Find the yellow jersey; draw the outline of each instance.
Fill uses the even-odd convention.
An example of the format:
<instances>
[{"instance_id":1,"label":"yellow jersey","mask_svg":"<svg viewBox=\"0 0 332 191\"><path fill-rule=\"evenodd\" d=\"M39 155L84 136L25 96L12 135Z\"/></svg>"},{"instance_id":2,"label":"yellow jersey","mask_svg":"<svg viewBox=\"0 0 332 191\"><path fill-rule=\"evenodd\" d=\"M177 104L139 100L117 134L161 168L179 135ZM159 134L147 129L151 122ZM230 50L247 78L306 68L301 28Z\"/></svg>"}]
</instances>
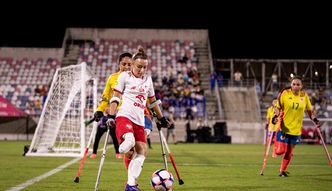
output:
<instances>
[{"instance_id":1,"label":"yellow jersey","mask_svg":"<svg viewBox=\"0 0 332 191\"><path fill-rule=\"evenodd\" d=\"M112 74L109 77L106 84L102 95L101 98L100 104L98 106L97 111L100 111L105 112L105 111L108 106L109 102L113 95L113 90L116 84L117 84L117 80L121 72L119 70L119 72ZM119 107L120 103L118 106Z\"/></svg>"},{"instance_id":2,"label":"yellow jersey","mask_svg":"<svg viewBox=\"0 0 332 191\"><path fill-rule=\"evenodd\" d=\"M273 106L270 106L267 111L267 115L266 117L269 121L269 129L267 130L272 131L274 131L274 133L277 129L277 125L275 125L272 123L272 119L274 115L274 110Z\"/></svg>"},{"instance_id":3,"label":"yellow jersey","mask_svg":"<svg viewBox=\"0 0 332 191\"><path fill-rule=\"evenodd\" d=\"M312 109L312 105L311 105L309 97L306 92L302 91L299 92L299 95L294 95L291 89L290 88L285 90L281 93L281 94L277 103L277 108L281 110L281 130L287 134L296 136L301 135L302 126L304 114L305 111L310 110Z\"/></svg>"}]
</instances>

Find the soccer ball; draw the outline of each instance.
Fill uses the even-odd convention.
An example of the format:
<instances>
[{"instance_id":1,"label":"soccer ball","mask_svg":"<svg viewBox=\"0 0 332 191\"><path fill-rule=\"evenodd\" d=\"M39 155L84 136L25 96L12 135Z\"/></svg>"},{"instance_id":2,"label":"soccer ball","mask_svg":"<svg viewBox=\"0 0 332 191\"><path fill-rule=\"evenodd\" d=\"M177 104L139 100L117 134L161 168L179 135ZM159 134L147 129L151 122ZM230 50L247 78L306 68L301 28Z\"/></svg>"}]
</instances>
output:
<instances>
[{"instance_id":1,"label":"soccer ball","mask_svg":"<svg viewBox=\"0 0 332 191\"><path fill-rule=\"evenodd\" d=\"M155 191L171 191L173 187L174 179L172 174L166 170L164 169L158 169L160 170L156 170L152 175L150 181L152 186Z\"/></svg>"}]
</instances>

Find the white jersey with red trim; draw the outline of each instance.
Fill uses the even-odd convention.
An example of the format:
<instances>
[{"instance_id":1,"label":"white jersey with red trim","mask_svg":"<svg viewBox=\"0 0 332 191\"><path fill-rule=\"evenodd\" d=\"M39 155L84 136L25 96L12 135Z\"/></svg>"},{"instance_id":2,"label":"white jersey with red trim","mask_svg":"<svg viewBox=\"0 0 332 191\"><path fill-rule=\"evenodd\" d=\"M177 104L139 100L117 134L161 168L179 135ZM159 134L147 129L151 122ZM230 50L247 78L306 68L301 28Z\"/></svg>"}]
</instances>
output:
<instances>
[{"instance_id":1,"label":"white jersey with red trim","mask_svg":"<svg viewBox=\"0 0 332 191\"><path fill-rule=\"evenodd\" d=\"M146 76L139 78L135 77L131 72L122 72L119 76L116 84L113 90L122 93L122 104L117 112L117 116L123 116L129 118L133 122L138 125L144 126L144 110L146 103L148 97L153 97L155 94L152 80L150 76Z\"/></svg>"}]
</instances>

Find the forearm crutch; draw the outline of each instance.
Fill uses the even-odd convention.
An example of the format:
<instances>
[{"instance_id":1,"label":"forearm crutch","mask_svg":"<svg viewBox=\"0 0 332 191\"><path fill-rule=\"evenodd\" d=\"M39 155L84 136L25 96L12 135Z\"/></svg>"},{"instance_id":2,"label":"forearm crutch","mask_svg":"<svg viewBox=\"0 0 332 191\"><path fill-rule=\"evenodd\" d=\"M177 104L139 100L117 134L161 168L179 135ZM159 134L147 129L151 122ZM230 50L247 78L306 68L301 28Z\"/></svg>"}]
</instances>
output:
<instances>
[{"instance_id":1,"label":"forearm crutch","mask_svg":"<svg viewBox=\"0 0 332 191\"><path fill-rule=\"evenodd\" d=\"M160 131L160 135L162 139L162 141L165 146L167 151L173 167L176 173L176 174L179 184L180 185L184 184L184 182L181 178L178 170L173 156L169 148L166 140L164 136L162 131L160 129L159 133Z\"/></svg>"},{"instance_id":2,"label":"forearm crutch","mask_svg":"<svg viewBox=\"0 0 332 191\"><path fill-rule=\"evenodd\" d=\"M168 167L166 155L164 146L161 134L162 132L161 128L157 123L157 125L159 136L161 148L163 160L165 169L168 171Z\"/></svg>"},{"instance_id":3,"label":"forearm crutch","mask_svg":"<svg viewBox=\"0 0 332 191\"><path fill-rule=\"evenodd\" d=\"M110 129L112 127L107 126L107 132L106 134L104 146L100 162L100 164L98 172L96 181L95 186L95 191L98 191L98 187L99 183L102 170L102 169L104 162L106 153L106 149L109 135Z\"/></svg>"},{"instance_id":4,"label":"forearm crutch","mask_svg":"<svg viewBox=\"0 0 332 191\"><path fill-rule=\"evenodd\" d=\"M75 183L79 183L80 177L81 172L86 158L87 154L89 150L90 145L94 136L95 136L96 127L93 127L93 128L90 135L87 146L86 148L82 159L78 170L77 173L76 177L74 181ZM91 120L85 122L85 127L86 127L90 124L95 121L95 118L94 118L90 119Z\"/></svg>"},{"instance_id":5,"label":"forearm crutch","mask_svg":"<svg viewBox=\"0 0 332 191\"><path fill-rule=\"evenodd\" d=\"M161 128L159 123L155 121L157 126L160 142L161 147L162 155L163 160L165 169L168 170L168 167L166 155L164 146L161 135ZM152 104L148 105L148 110L149 108L151 115L152 113L152 116L156 118L157 117L156 114L153 109L154 106L161 104L161 102L162 101L158 100L156 101Z\"/></svg>"},{"instance_id":6,"label":"forearm crutch","mask_svg":"<svg viewBox=\"0 0 332 191\"><path fill-rule=\"evenodd\" d=\"M264 171L267 161L269 153L270 148L272 143L273 137L274 137L276 132L272 131L272 133L270 137L268 139L268 143L266 151L264 157L264 159L262 167L260 174L261 175L263 176L264 175Z\"/></svg>"},{"instance_id":7,"label":"forearm crutch","mask_svg":"<svg viewBox=\"0 0 332 191\"><path fill-rule=\"evenodd\" d=\"M158 122L156 122L159 134L161 140L162 150L163 154L165 152L164 149L163 145L165 145L166 149L168 153L173 167L175 171L180 185L184 184L184 182L181 178L177 168L172 154L169 148L165 138L161 129L161 124ZM162 101L158 100L148 106L149 110L150 108L151 113L154 117L158 117L157 116L153 109L154 106L161 104L161 102ZM162 159L164 159L164 163L166 167L167 163L166 156Z\"/></svg>"},{"instance_id":8,"label":"forearm crutch","mask_svg":"<svg viewBox=\"0 0 332 191\"><path fill-rule=\"evenodd\" d=\"M329 164L332 168L332 161L327 148L324 140L319 127L318 125L314 128L316 129L319 136L321 140L324 150L329 162Z\"/></svg>"}]
</instances>

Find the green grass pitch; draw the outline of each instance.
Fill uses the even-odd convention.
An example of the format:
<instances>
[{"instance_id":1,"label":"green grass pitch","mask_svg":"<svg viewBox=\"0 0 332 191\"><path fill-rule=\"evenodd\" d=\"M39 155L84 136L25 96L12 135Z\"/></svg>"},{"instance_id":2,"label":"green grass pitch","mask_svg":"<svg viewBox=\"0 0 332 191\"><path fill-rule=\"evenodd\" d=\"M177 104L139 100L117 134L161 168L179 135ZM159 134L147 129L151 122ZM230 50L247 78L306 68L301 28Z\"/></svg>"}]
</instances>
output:
<instances>
[{"instance_id":1,"label":"green grass pitch","mask_svg":"<svg viewBox=\"0 0 332 191\"><path fill-rule=\"evenodd\" d=\"M332 169L329 165L322 146L320 145L299 145L295 148L293 159L288 169L290 177L284 178L278 177L278 171L282 157L274 158L269 157L264 176L259 176L263 160L263 145L229 144L178 144L169 146L177 164L181 177L186 184L180 186L170 162L169 167L175 178L174 191L244 191L248 190L263 191L278 191L282 190L295 191L304 191L309 190L330 191L332 187ZM23 147L31 142L0 141L0 190L7 190L45 173L73 159L64 157L22 157ZM87 158L78 184L73 182L79 166L79 161L57 173L31 185L22 190L26 191L71 191L75 190L84 191L93 191L99 166L101 150L96 159ZM99 191L119 191L124 190L124 185L126 178L126 173L122 159L116 159L114 155L114 148L108 148L99 186ZM149 151L141 176L139 178L139 184L142 190L147 191L152 191L149 181L152 172L163 167L160 145L156 143L152 145L153 149ZM328 148L331 153L332 147L330 144Z\"/></svg>"}]
</instances>

